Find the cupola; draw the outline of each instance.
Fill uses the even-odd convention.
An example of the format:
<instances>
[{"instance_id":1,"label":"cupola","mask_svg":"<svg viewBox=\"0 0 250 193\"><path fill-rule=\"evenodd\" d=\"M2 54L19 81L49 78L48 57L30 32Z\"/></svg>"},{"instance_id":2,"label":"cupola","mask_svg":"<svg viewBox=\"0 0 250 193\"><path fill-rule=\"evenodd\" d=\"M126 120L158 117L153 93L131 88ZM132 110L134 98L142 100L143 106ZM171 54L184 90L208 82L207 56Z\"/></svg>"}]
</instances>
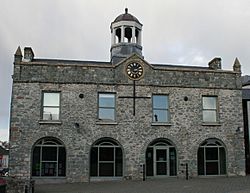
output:
<instances>
[{"instance_id":1,"label":"cupola","mask_svg":"<svg viewBox=\"0 0 250 193\"><path fill-rule=\"evenodd\" d=\"M128 14L128 10L126 7L125 12L125 13L118 16L111 24L111 51L110 49L111 55L111 61L113 64L117 63L126 58L132 54L135 53L142 56L141 36L142 26L138 19L129 13Z\"/></svg>"}]
</instances>

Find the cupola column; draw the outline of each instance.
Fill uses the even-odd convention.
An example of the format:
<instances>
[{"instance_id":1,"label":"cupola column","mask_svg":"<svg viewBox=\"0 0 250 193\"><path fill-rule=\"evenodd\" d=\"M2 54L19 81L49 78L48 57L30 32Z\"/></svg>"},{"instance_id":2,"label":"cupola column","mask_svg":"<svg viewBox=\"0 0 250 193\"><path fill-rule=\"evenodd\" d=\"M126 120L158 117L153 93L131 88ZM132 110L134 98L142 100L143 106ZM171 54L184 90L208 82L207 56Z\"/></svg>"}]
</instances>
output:
<instances>
[{"instance_id":1,"label":"cupola column","mask_svg":"<svg viewBox=\"0 0 250 193\"><path fill-rule=\"evenodd\" d=\"M113 30L111 36L111 45L115 44L116 43L115 40L116 42L115 37L115 30Z\"/></svg>"},{"instance_id":2,"label":"cupola column","mask_svg":"<svg viewBox=\"0 0 250 193\"><path fill-rule=\"evenodd\" d=\"M121 26L121 42L124 42L125 30L124 26Z\"/></svg>"},{"instance_id":3,"label":"cupola column","mask_svg":"<svg viewBox=\"0 0 250 193\"><path fill-rule=\"evenodd\" d=\"M138 31L138 44L141 45L141 31Z\"/></svg>"},{"instance_id":4,"label":"cupola column","mask_svg":"<svg viewBox=\"0 0 250 193\"><path fill-rule=\"evenodd\" d=\"M135 30L136 29L134 25L132 28L132 43L136 43L136 36L135 33L136 35Z\"/></svg>"}]
</instances>

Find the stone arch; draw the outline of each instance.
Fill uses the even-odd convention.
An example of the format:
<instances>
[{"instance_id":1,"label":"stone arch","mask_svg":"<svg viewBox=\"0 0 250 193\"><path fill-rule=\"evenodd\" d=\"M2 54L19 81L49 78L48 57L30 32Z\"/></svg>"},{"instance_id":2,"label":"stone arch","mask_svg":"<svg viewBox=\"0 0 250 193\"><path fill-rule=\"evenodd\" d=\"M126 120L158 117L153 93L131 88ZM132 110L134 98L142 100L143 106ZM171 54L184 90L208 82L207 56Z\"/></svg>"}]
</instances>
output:
<instances>
[{"instance_id":1,"label":"stone arch","mask_svg":"<svg viewBox=\"0 0 250 193\"><path fill-rule=\"evenodd\" d=\"M115 42L116 44L121 42L121 37L122 39L121 34L121 28L116 28L115 31Z\"/></svg>"},{"instance_id":2,"label":"stone arch","mask_svg":"<svg viewBox=\"0 0 250 193\"><path fill-rule=\"evenodd\" d=\"M133 42L132 41L133 34L132 33L132 27L130 26L126 26L124 29L124 42L129 43Z\"/></svg>"},{"instance_id":3,"label":"stone arch","mask_svg":"<svg viewBox=\"0 0 250 193\"><path fill-rule=\"evenodd\" d=\"M30 151L34 150L33 149L33 147L40 139L45 138L54 138L58 140L64 144L66 150L66 152L69 145L67 142L67 140L61 135L55 132L54 134L54 132L46 133L45 132L39 135L35 135L33 136L31 142L30 140L31 147Z\"/></svg>"},{"instance_id":4,"label":"stone arch","mask_svg":"<svg viewBox=\"0 0 250 193\"><path fill-rule=\"evenodd\" d=\"M179 149L178 146L179 148L181 144L179 144L178 140L174 137L172 135L162 134L163 133L155 135L150 135L150 137L146 138L144 144L142 146L140 153L141 157L140 155L141 161L143 163L145 163L144 155L145 155L146 150L150 143L157 139L165 139L169 141L174 145L172 146L175 146L177 153L178 156Z\"/></svg>"},{"instance_id":5,"label":"stone arch","mask_svg":"<svg viewBox=\"0 0 250 193\"><path fill-rule=\"evenodd\" d=\"M212 134L208 134L203 136L202 136L196 140L193 144L191 148L191 154L192 154L191 156L196 158L197 161L197 155L198 149L202 143L208 139L216 139L222 142L225 148L227 158L228 156L228 150L233 148L228 142L226 138L224 138L226 137L218 134L214 135Z\"/></svg>"},{"instance_id":6,"label":"stone arch","mask_svg":"<svg viewBox=\"0 0 250 193\"><path fill-rule=\"evenodd\" d=\"M90 151L90 150L93 144L100 139L105 138L110 138L116 141L121 145L123 152L123 153L125 156L127 152L126 148L124 148L126 144L126 142L124 138L120 137L119 136L118 134L108 133L108 134L104 132L100 133L99 133L95 135L94 136L94 137L87 139L86 146L86 147L88 150L89 153Z\"/></svg>"}]
</instances>

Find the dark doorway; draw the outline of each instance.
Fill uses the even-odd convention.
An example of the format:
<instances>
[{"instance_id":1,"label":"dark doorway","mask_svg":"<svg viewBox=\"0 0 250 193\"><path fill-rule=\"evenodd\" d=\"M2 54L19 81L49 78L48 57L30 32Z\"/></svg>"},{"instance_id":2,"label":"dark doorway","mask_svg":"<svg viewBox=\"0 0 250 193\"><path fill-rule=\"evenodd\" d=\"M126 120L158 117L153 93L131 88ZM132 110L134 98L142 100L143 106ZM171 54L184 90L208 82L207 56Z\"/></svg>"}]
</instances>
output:
<instances>
[{"instance_id":1,"label":"dark doorway","mask_svg":"<svg viewBox=\"0 0 250 193\"><path fill-rule=\"evenodd\" d=\"M33 150L32 169L32 176L49 177L65 176L66 174L66 153L64 145L58 140L54 138L51 138L47 137L49 138L44 138L38 141L35 145Z\"/></svg>"},{"instance_id":2,"label":"dark doorway","mask_svg":"<svg viewBox=\"0 0 250 193\"><path fill-rule=\"evenodd\" d=\"M201 144L198 150L198 175L206 175L204 176L213 175L225 175L226 173L226 156L225 149L222 143L216 139L209 139L207 140Z\"/></svg>"},{"instance_id":3,"label":"dark doorway","mask_svg":"<svg viewBox=\"0 0 250 193\"><path fill-rule=\"evenodd\" d=\"M114 140L105 138L105 139L100 140L93 145L91 149L90 162L90 176L93 177L121 177L123 174L123 159L122 150L119 144L115 141Z\"/></svg>"},{"instance_id":4,"label":"dark doorway","mask_svg":"<svg viewBox=\"0 0 250 193\"><path fill-rule=\"evenodd\" d=\"M146 176L150 177L159 177L176 176L177 172L176 165L176 151L174 146L168 140L164 139L160 139L153 141L148 147L146 151Z\"/></svg>"}]
</instances>

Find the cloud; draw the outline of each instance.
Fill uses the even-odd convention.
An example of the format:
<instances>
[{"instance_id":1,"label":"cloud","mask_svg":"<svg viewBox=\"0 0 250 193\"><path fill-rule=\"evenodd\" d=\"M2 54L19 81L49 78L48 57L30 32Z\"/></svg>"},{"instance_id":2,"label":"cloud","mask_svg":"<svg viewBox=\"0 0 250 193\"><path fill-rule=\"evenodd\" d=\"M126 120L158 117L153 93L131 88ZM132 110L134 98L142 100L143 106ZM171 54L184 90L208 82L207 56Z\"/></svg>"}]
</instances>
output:
<instances>
[{"instance_id":1,"label":"cloud","mask_svg":"<svg viewBox=\"0 0 250 193\"><path fill-rule=\"evenodd\" d=\"M9 131L6 129L0 129L0 141L9 141Z\"/></svg>"}]
</instances>

